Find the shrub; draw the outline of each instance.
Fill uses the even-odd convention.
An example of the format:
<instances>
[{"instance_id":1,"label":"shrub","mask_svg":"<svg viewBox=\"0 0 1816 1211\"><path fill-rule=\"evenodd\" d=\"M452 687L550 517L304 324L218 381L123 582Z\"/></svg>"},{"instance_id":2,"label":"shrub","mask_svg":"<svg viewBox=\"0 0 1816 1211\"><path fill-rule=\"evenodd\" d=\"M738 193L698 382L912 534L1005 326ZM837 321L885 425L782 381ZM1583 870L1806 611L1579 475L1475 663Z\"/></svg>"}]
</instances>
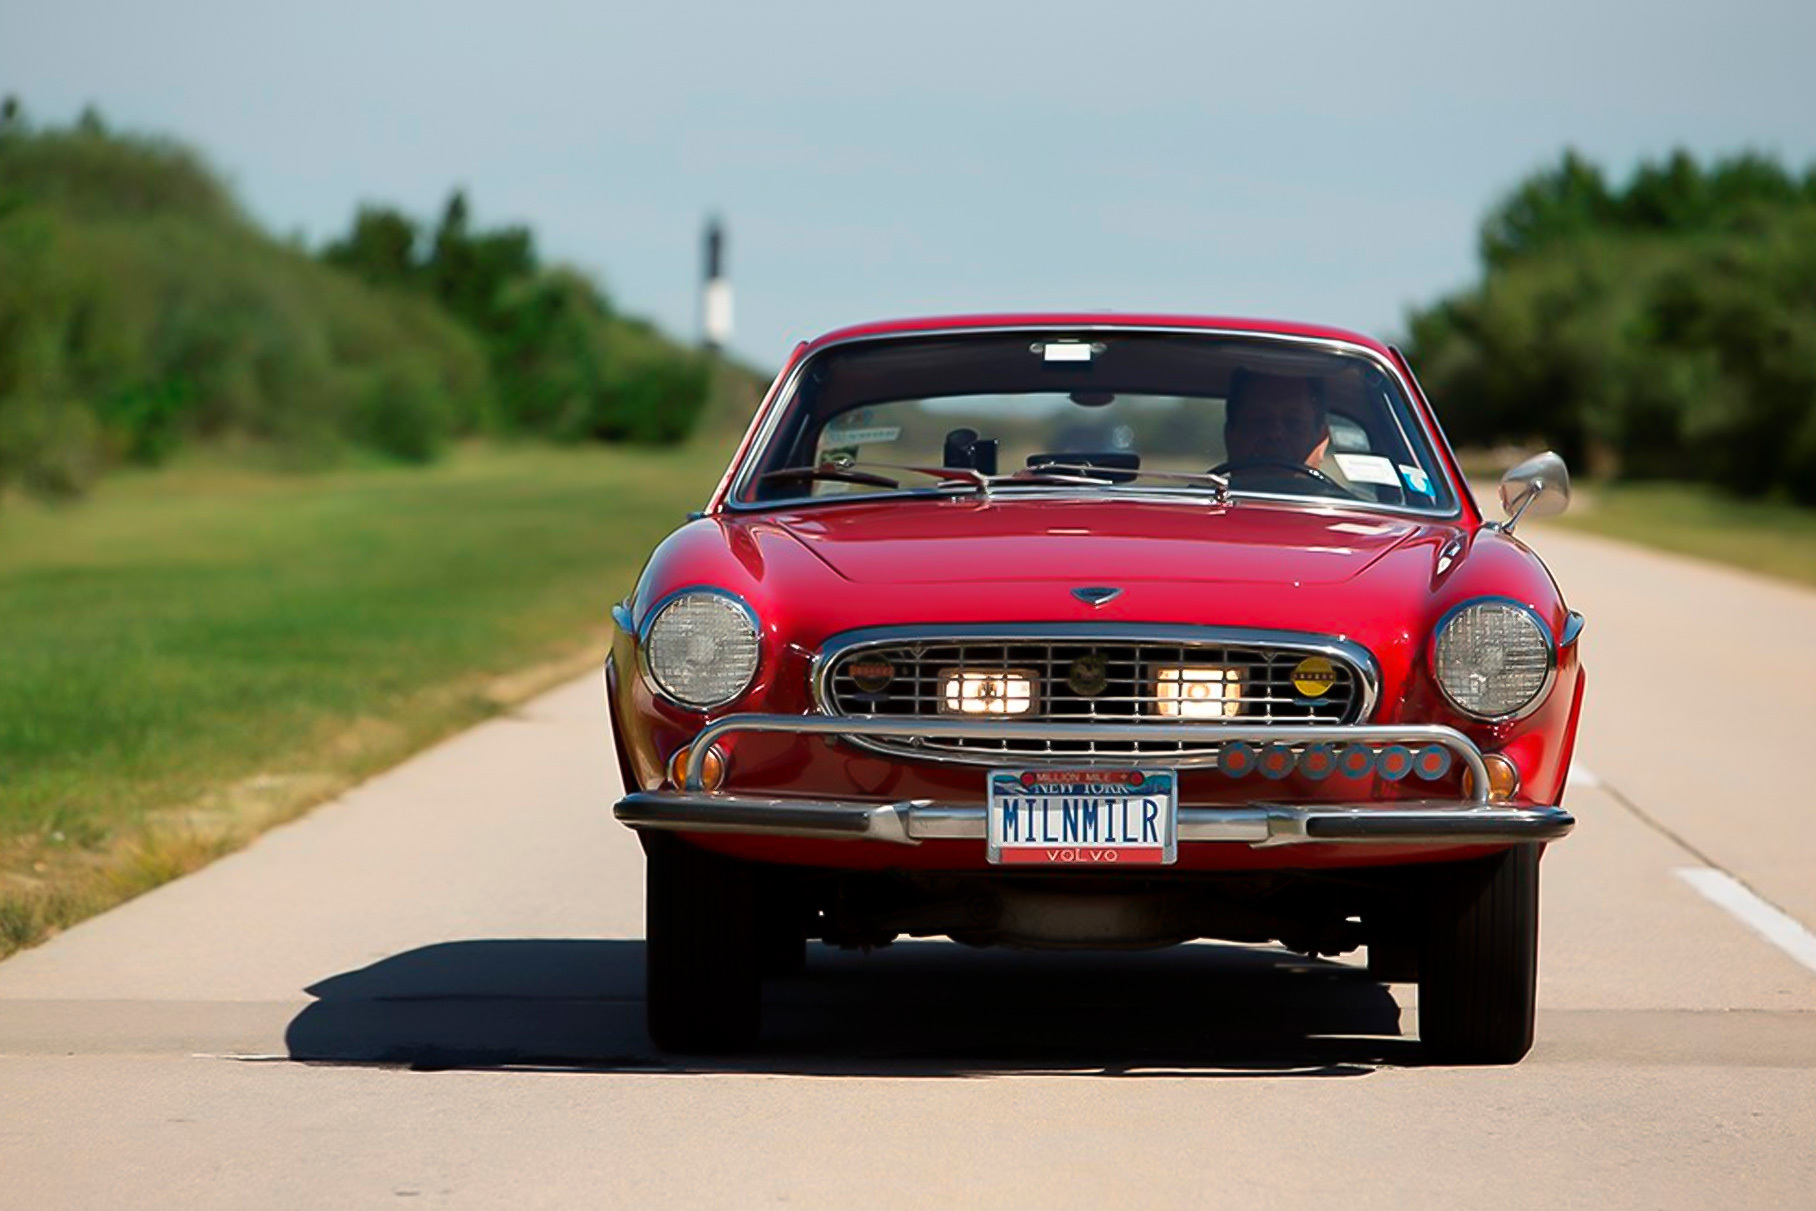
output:
<instances>
[{"instance_id":1,"label":"shrub","mask_svg":"<svg viewBox=\"0 0 1816 1211\"><path fill-rule=\"evenodd\" d=\"M1625 188L1610 188L1593 168L1575 157L1521 185L1484 225L1485 274L1480 284L1410 316L1411 350L1453 436L1461 442L1544 441L1576 460L1632 478L1666 477L1707 481L1746 495L1777 494L1816 504L1816 173L1801 182L1757 156L1735 157L1705 169L1683 154L1640 168Z\"/></svg>"}]
</instances>

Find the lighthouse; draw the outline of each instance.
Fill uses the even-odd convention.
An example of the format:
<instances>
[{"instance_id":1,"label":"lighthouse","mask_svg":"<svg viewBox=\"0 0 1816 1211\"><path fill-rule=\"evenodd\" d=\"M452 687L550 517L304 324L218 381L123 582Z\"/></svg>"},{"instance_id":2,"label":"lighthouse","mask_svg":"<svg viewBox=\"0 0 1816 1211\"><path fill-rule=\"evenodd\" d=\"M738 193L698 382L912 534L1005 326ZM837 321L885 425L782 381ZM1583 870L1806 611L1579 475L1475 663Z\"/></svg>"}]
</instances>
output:
<instances>
[{"instance_id":1,"label":"lighthouse","mask_svg":"<svg viewBox=\"0 0 1816 1211\"><path fill-rule=\"evenodd\" d=\"M707 221L704 238L704 277L701 300L702 343L708 349L716 352L724 347L731 337L733 321L733 298L731 285L725 271L725 234L722 222L715 216Z\"/></svg>"}]
</instances>

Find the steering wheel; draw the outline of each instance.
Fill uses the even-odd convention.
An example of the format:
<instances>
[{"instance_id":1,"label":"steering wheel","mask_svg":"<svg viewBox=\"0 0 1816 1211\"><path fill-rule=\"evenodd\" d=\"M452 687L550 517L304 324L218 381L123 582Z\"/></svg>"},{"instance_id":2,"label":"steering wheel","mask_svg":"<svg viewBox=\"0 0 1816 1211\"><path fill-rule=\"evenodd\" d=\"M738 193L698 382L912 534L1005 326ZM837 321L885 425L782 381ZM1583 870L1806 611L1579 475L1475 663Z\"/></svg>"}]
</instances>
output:
<instances>
[{"instance_id":1,"label":"steering wheel","mask_svg":"<svg viewBox=\"0 0 1816 1211\"><path fill-rule=\"evenodd\" d=\"M1321 485L1334 489L1347 498L1353 495L1341 484L1317 468L1287 459L1254 458L1226 461L1210 469L1211 474L1227 475L1255 469L1275 470L1296 473L1309 478Z\"/></svg>"}]
</instances>

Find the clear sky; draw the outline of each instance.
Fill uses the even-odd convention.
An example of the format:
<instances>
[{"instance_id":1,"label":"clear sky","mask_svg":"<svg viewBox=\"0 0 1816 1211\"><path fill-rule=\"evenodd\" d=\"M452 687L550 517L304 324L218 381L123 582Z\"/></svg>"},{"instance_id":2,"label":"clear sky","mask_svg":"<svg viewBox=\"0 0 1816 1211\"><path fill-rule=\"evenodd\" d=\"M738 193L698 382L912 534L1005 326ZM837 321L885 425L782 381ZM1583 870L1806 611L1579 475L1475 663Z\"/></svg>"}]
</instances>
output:
<instances>
[{"instance_id":1,"label":"clear sky","mask_svg":"<svg viewBox=\"0 0 1816 1211\"><path fill-rule=\"evenodd\" d=\"M65 122L92 101L114 126L172 134L199 145L268 228L318 242L344 228L360 200L384 201L430 218L456 183L467 187L480 223L529 223L544 253L596 273L621 306L684 336L695 334L701 224L715 210L727 220L740 353L775 366L795 339L845 323L900 314L1024 307L1095 307L1292 316L1394 334L1406 309L1472 278L1477 221L1501 191L1572 144L1617 173L1681 144L1702 155L1756 148L1804 167L1816 159L1816 4L1806 0L1522 0L1518 3L1080 3L668 3L319 0L279 5L253 0L0 0L0 92L17 93L37 120Z\"/></svg>"}]
</instances>

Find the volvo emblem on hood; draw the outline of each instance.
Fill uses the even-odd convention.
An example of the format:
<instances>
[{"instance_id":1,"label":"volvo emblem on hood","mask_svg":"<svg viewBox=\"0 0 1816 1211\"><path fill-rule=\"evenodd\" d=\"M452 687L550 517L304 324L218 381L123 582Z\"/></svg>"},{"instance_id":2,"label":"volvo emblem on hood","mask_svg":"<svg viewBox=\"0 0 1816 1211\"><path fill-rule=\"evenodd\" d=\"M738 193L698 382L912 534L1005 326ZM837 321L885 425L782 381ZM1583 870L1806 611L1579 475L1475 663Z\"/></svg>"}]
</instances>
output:
<instances>
[{"instance_id":1,"label":"volvo emblem on hood","mask_svg":"<svg viewBox=\"0 0 1816 1211\"><path fill-rule=\"evenodd\" d=\"M1095 586L1075 588L1071 591L1073 596L1079 600L1094 607L1099 607L1119 596L1123 590L1115 587Z\"/></svg>"}]
</instances>

